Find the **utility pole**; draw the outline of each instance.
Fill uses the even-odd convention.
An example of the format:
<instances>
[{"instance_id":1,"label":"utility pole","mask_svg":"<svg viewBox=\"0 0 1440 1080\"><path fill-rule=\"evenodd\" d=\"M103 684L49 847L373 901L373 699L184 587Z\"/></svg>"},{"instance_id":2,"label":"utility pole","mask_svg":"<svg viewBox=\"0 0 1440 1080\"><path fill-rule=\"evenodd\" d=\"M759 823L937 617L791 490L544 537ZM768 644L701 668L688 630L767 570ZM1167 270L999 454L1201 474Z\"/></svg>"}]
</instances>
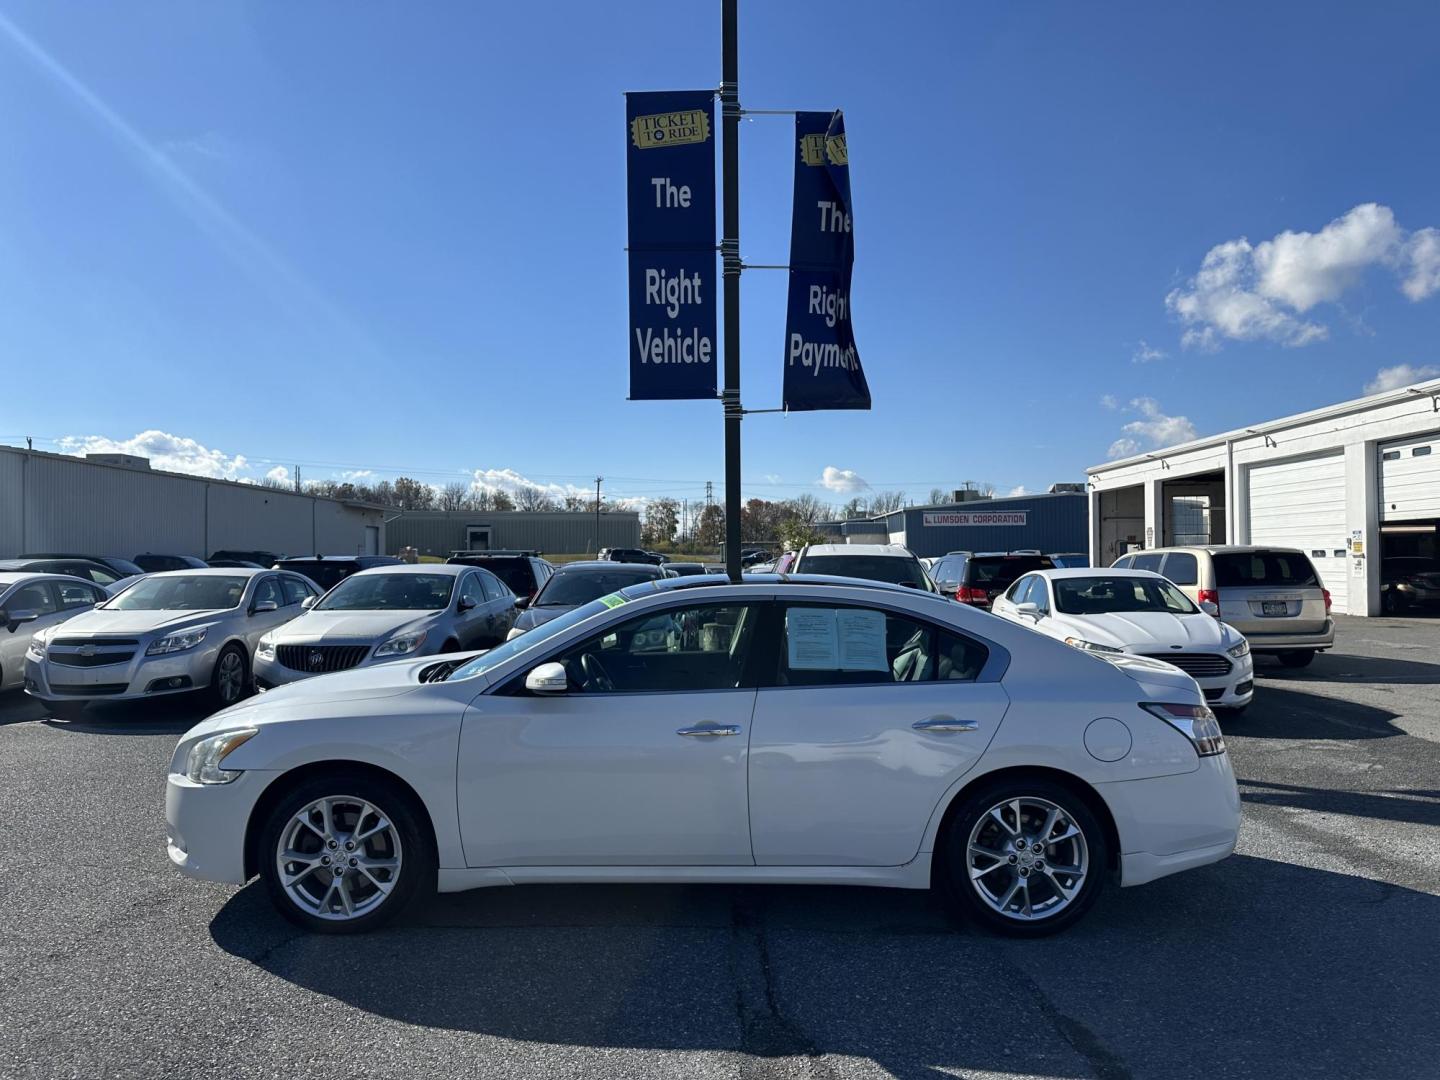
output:
<instances>
[{"instance_id":1,"label":"utility pole","mask_svg":"<svg viewBox=\"0 0 1440 1080\"><path fill-rule=\"evenodd\" d=\"M302 489L301 480L301 467L297 464L295 467L295 474L294 487L296 492L300 493Z\"/></svg>"},{"instance_id":2,"label":"utility pole","mask_svg":"<svg viewBox=\"0 0 1440 1080\"><path fill-rule=\"evenodd\" d=\"M724 412L726 540L725 557L727 574L733 582L741 582L741 467L740 322L739 172L738 135L741 120L738 87L738 0L722 0L722 79L720 87L723 138L722 155L723 212L721 249L723 270L724 372L722 399Z\"/></svg>"},{"instance_id":3,"label":"utility pole","mask_svg":"<svg viewBox=\"0 0 1440 1080\"><path fill-rule=\"evenodd\" d=\"M601 506L601 486L603 479L602 475L595 478L596 489L595 512L595 549L597 557L601 549L600 544L601 528L600 524Z\"/></svg>"}]
</instances>

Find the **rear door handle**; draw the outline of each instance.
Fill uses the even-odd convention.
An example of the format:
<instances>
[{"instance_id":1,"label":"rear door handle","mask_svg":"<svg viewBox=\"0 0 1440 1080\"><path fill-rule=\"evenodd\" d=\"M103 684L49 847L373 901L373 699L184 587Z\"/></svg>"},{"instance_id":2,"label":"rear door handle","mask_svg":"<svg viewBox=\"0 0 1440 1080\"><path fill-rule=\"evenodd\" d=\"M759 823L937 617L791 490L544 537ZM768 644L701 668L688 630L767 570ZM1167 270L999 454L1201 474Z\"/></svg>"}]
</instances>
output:
<instances>
[{"instance_id":1,"label":"rear door handle","mask_svg":"<svg viewBox=\"0 0 1440 1080\"><path fill-rule=\"evenodd\" d=\"M678 729L676 733L683 736L696 737L706 737L731 736L739 734L741 729L738 725L703 725Z\"/></svg>"},{"instance_id":2,"label":"rear door handle","mask_svg":"<svg viewBox=\"0 0 1440 1080\"><path fill-rule=\"evenodd\" d=\"M979 726L978 722L973 720L962 720L949 716L939 715L912 724L914 730L925 732L973 732L978 730Z\"/></svg>"}]
</instances>

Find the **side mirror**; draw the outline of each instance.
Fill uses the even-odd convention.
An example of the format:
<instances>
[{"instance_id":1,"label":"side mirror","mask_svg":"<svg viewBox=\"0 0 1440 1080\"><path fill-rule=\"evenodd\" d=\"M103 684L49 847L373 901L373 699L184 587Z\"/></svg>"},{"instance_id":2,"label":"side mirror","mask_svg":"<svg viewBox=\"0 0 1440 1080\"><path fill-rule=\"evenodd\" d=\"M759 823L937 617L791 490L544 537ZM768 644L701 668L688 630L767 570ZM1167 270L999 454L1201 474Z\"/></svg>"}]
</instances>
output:
<instances>
[{"instance_id":1,"label":"side mirror","mask_svg":"<svg viewBox=\"0 0 1440 1080\"><path fill-rule=\"evenodd\" d=\"M31 610L17 610L10 611L0 610L0 622L3 622L12 634L20 625L35 621L39 616L38 612Z\"/></svg>"},{"instance_id":2,"label":"side mirror","mask_svg":"<svg viewBox=\"0 0 1440 1080\"><path fill-rule=\"evenodd\" d=\"M1037 604L1033 602L1023 602L1015 606L1017 613L1021 615L1031 617L1037 621L1044 616Z\"/></svg>"},{"instance_id":3,"label":"side mirror","mask_svg":"<svg viewBox=\"0 0 1440 1080\"><path fill-rule=\"evenodd\" d=\"M278 604L272 600L262 600L254 603L251 608L251 615L278 611Z\"/></svg>"},{"instance_id":4,"label":"side mirror","mask_svg":"<svg viewBox=\"0 0 1440 1080\"><path fill-rule=\"evenodd\" d=\"M302 609L308 610L314 606L318 599L315 595L308 595L302 600L301 605Z\"/></svg>"},{"instance_id":5,"label":"side mirror","mask_svg":"<svg viewBox=\"0 0 1440 1080\"><path fill-rule=\"evenodd\" d=\"M526 675L525 685L526 689L536 694L555 694L567 692L569 685L568 678L564 666L557 662L550 662L539 665Z\"/></svg>"},{"instance_id":6,"label":"side mirror","mask_svg":"<svg viewBox=\"0 0 1440 1080\"><path fill-rule=\"evenodd\" d=\"M529 606L531 602L530 597L516 597L514 608L523 610Z\"/></svg>"},{"instance_id":7,"label":"side mirror","mask_svg":"<svg viewBox=\"0 0 1440 1080\"><path fill-rule=\"evenodd\" d=\"M476 605L474 601L463 597L457 602L457 611L462 613L473 609Z\"/></svg>"},{"instance_id":8,"label":"side mirror","mask_svg":"<svg viewBox=\"0 0 1440 1080\"><path fill-rule=\"evenodd\" d=\"M1200 603L1199 606L1202 612L1214 618L1219 618L1220 614L1219 606L1213 601L1206 600Z\"/></svg>"}]
</instances>

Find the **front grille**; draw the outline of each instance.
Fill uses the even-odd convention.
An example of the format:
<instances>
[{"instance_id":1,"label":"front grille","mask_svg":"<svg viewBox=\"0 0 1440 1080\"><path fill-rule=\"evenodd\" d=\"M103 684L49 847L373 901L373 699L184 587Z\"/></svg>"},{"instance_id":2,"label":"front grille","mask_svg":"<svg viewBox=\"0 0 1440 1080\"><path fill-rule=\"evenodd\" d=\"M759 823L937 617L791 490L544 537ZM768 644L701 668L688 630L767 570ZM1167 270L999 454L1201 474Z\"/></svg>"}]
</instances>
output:
<instances>
[{"instance_id":1,"label":"front grille","mask_svg":"<svg viewBox=\"0 0 1440 1080\"><path fill-rule=\"evenodd\" d=\"M359 664L364 660L370 649L369 645L278 645L277 650L277 660L283 666L291 670L309 673L328 673L350 669Z\"/></svg>"},{"instance_id":2,"label":"front grille","mask_svg":"<svg viewBox=\"0 0 1440 1080\"><path fill-rule=\"evenodd\" d=\"M1225 657L1218 654L1196 653L1173 653L1171 654L1146 654L1151 658L1164 661L1173 665L1195 678L1216 678L1229 674L1232 669L1232 663Z\"/></svg>"},{"instance_id":3,"label":"front grille","mask_svg":"<svg viewBox=\"0 0 1440 1080\"><path fill-rule=\"evenodd\" d=\"M99 652L89 655L78 653L70 653L56 652L53 645L48 655L52 663L65 666L84 668L128 663L135 654L133 650L122 652Z\"/></svg>"},{"instance_id":4,"label":"front grille","mask_svg":"<svg viewBox=\"0 0 1440 1080\"><path fill-rule=\"evenodd\" d=\"M62 638L54 638L49 644L53 647L81 647L87 645L92 645L99 647L137 646L140 642L136 639L110 638Z\"/></svg>"},{"instance_id":5,"label":"front grille","mask_svg":"<svg viewBox=\"0 0 1440 1080\"><path fill-rule=\"evenodd\" d=\"M58 684L51 682L49 689L52 694L62 696L83 696L87 697L123 694L128 689L129 683L117 683L86 685L76 685Z\"/></svg>"}]
</instances>

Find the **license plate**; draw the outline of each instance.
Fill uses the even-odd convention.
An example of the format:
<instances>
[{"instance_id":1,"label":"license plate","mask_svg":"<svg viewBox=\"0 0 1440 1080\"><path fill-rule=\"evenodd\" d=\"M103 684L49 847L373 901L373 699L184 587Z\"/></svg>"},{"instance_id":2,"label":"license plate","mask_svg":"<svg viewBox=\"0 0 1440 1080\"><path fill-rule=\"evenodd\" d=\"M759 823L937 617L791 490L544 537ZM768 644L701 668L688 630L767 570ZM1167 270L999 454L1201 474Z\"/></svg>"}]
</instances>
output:
<instances>
[{"instance_id":1,"label":"license plate","mask_svg":"<svg viewBox=\"0 0 1440 1080\"><path fill-rule=\"evenodd\" d=\"M1262 603L1262 614L1266 616L1282 616L1288 614L1288 604L1283 601L1267 601Z\"/></svg>"}]
</instances>

